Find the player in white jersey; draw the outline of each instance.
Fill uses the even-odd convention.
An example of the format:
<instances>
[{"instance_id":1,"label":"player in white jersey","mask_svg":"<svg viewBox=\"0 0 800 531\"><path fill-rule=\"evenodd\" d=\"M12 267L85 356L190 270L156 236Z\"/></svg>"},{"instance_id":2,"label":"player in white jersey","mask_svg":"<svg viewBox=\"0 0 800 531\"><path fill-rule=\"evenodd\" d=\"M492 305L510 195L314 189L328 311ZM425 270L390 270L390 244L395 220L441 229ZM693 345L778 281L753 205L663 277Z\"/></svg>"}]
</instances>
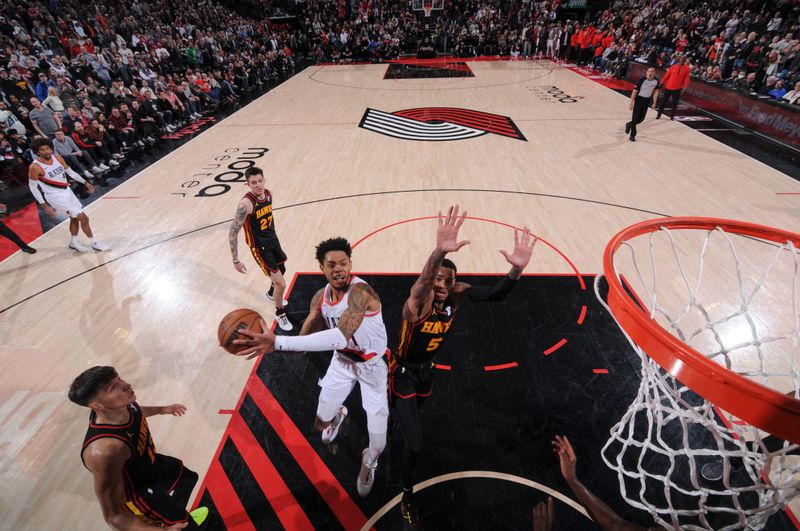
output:
<instances>
[{"instance_id":1,"label":"player in white jersey","mask_svg":"<svg viewBox=\"0 0 800 531\"><path fill-rule=\"evenodd\" d=\"M94 193L94 187L68 166L60 155L54 154L52 142L46 138L36 138L32 143L31 149L36 156L28 170L29 187L35 199L51 217L55 217L59 211L69 216L71 239L68 247L81 253L89 251L88 247L81 244L77 238L79 226L91 240L91 247L98 251L109 250L108 246L95 238L89 222L89 218L83 211L81 204L70 188L66 176L68 175L74 180L85 185L89 193Z\"/></svg>"},{"instance_id":2,"label":"player in white jersey","mask_svg":"<svg viewBox=\"0 0 800 531\"><path fill-rule=\"evenodd\" d=\"M351 247L345 238L334 238L321 242L316 249L316 257L329 284L317 292L311 301L309 314L303 325L299 336L276 336L268 330L260 335L244 328L238 333L251 339L238 339L234 343L249 347L238 354L253 357L265 352L282 351L302 352L334 350L333 356L326 374L319 382L320 390L315 427L322 432L322 442L328 444L335 438L347 412L343 404L357 382L360 386L363 407L366 413L369 438L369 446L363 450L357 485L358 494L365 497L372 488L379 457L385 447L389 412L388 403L387 336L381 313L381 302L376 292L364 280L351 275Z\"/></svg>"}]
</instances>

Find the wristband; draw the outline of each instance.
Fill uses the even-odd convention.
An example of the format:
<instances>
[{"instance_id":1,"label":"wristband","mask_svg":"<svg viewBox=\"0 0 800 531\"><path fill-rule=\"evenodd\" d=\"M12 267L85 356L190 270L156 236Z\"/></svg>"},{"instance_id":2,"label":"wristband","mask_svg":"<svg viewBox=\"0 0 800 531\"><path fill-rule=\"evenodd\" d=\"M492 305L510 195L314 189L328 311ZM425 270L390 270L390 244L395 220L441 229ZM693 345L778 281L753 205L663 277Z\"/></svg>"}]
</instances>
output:
<instances>
[{"instance_id":1,"label":"wristband","mask_svg":"<svg viewBox=\"0 0 800 531\"><path fill-rule=\"evenodd\" d=\"M314 352L333 350L339 350L345 348L347 344L347 340L338 328L335 328L318 332L305 336L276 336L275 343L275 351Z\"/></svg>"}]
</instances>

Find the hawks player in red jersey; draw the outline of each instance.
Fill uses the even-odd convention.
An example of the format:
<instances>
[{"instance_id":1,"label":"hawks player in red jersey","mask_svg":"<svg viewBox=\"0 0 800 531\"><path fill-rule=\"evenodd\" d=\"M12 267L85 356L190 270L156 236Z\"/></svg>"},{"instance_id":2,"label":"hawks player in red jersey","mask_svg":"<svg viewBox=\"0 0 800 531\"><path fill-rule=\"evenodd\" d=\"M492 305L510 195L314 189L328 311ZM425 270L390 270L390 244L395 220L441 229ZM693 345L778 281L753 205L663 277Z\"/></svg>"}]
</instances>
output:
<instances>
[{"instance_id":1,"label":"hawks player in red jersey","mask_svg":"<svg viewBox=\"0 0 800 531\"><path fill-rule=\"evenodd\" d=\"M260 168L253 166L244 171L246 182L250 190L238 204L235 216L229 231L229 241L234 269L243 274L247 273L246 266L238 259L238 232L244 225L247 244L255 260L266 276L270 278L272 285L266 295L268 299L275 301L275 311L278 327L285 331L291 331L293 327L283 309L288 302L283 297L286 287L284 275L286 270L284 264L287 258L282 249L275 230L271 192L266 188L263 172Z\"/></svg>"},{"instance_id":2,"label":"hawks player in red jersey","mask_svg":"<svg viewBox=\"0 0 800 531\"><path fill-rule=\"evenodd\" d=\"M459 205L449 207L448 215L444 218L440 211L437 230L436 247L428 259L423 270L411 289L402 311L401 335L397 350L390 358L390 384L395 415L404 440L404 447L401 468L403 492L401 511L405 530L412 531L422 530L422 526L413 496L413 471L423 446L422 428L418 411L425 398L431 394L433 385L432 365L450 330L458 307L467 301L502 301L511 290L530 261L536 241L526 226L521 234L515 229L513 252L499 251L512 266L509 273L493 286L473 286L456 280L456 265L445 258L446 254L457 251L470 242L458 240L458 232L466 217L466 211L459 216Z\"/></svg>"},{"instance_id":3,"label":"hawks player in red jersey","mask_svg":"<svg viewBox=\"0 0 800 531\"><path fill-rule=\"evenodd\" d=\"M135 402L136 396L130 385L120 378L116 370L109 366L95 366L81 373L71 384L68 396L72 402L91 409L88 428L81 451L81 459L94 478L94 490L107 524L115 530L134 531L149 529L200 529L208 514L208 508L202 507L188 513L185 508L199 476L185 467L179 459L157 453L146 418L153 415L166 414L181 416L186 412L185 406L178 404L163 406L140 406Z\"/></svg>"}]
</instances>

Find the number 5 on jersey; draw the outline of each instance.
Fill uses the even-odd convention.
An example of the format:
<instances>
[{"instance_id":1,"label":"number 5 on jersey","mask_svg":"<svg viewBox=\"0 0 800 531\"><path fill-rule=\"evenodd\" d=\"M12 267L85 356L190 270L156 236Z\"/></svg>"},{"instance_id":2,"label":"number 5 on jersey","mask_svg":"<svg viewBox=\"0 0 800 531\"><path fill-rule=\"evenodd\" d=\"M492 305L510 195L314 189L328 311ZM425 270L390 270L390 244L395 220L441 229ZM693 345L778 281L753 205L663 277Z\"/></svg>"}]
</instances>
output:
<instances>
[{"instance_id":1,"label":"number 5 on jersey","mask_svg":"<svg viewBox=\"0 0 800 531\"><path fill-rule=\"evenodd\" d=\"M444 338L442 337L438 337L436 338L432 338L429 342L428 346L426 350L427 351L429 352L437 350L440 346L440 344Z\"/></svg>"}]
</instances>

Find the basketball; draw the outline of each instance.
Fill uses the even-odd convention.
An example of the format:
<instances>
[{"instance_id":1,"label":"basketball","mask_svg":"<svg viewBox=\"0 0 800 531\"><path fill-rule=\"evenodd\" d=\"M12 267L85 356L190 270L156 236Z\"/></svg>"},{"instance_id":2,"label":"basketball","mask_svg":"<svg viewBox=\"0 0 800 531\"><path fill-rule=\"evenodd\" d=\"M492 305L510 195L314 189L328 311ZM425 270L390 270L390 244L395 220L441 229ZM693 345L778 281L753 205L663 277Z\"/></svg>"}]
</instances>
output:
<instances>
[{"instance_id":1,"label":"basketball","mask_svg":"<svg viewBox=\"0 0 800 531\"><path fill-rule=\"evenodd\" d=\"M246 348L232 343L241 337L238 332L240 329L247 328L259 333L263 332L261 324L262 317L256 311L249 309L236 309L227 314L221 321L218 328L218 339L221 346L229 353L234 354Z\"/></svg>"}]
</instances>

